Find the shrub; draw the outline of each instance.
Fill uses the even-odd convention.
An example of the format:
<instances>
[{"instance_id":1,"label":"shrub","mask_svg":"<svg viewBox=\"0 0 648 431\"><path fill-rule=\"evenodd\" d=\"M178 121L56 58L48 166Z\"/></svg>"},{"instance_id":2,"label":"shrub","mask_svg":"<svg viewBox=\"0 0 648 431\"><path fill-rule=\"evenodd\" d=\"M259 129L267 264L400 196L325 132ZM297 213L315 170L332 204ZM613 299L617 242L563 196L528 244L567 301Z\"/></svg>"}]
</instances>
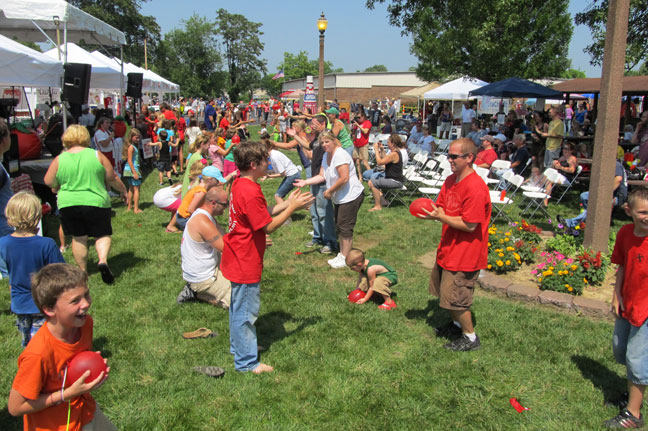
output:
<instances>
[{"instance_id":1,"label":"shrub","mask_svg":"<svg viewBox=\"0 0 648 431\"><path fill-rule=\"evenodd\" d=\"M543 290L549 290L577 295L581 295L585 284L580 269L580 265L573 258L568 258L560 252L553 251L551 252L545 252L541 253L541 261L532 272L536 277L539 287Z\"/></svg>"}]
</instances>

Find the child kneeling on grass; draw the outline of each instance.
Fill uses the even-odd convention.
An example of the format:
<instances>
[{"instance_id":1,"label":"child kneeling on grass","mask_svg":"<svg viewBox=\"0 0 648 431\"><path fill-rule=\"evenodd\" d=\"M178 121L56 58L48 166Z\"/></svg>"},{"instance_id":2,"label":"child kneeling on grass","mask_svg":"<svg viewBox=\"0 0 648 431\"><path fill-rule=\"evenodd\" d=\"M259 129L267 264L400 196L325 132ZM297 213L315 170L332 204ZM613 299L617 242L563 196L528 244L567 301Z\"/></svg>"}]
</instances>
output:
<instances>
[{"instance_id":1,"label":"child kneeling on grass","mask_svg":"<svg viewBox=\"0 0 648 431\"><path fill-rule=\"evenodd\" d=\"M16 325L22 335L22 346L25 347L45 322L45 317L39 310L32 297L30 276L49 263L64 263L64 259L54 240L37 235L42 214L42 207L39 198L32 193L24 192L19 192L8 201L5 211L8 224L16 229L12 234L0 238L0 257L6 262L9 275L11 298L11 311L17 315Z\"/></svg>"},{"instance_id":2,"label":"child kneeling on grass","mask_svg":"<svg viewBox=\"0 0 648 431\"><path fill-rule=\"evenodd\" d=\"M385 310L391 310L397 307L396 303L391 299L391 287L397 284L398 280L396 272L392 267L379 259L367 258L362 250L352 248L346 258L346 265L351 269L359 273L359 276L356 288L366 292L365 296L356 302L356 304L362 304L370 300L372 296L375 292L382 296L385 301L377 308Z\"/></svg>"},{"instance_id":3,"label":"child kneeling on grass","mask_svg":"<svg viewBox=\"0 0 648 431\"><path fill-rule=\"evenodd\" d=\"M68 429L73 430L116 430L115 426L104 416L90 393L100 387L106 380L109 368L92 381L85 381L90 374L89 369L76 382L65 382L66 365L77 353L92 349L93 319L87 314L91 304L86 272L71 264L58 263L47 265L32 277L32 291L35 302L47 321L36 334L18 359L18 368L8 400L8 412L14 416L23 415L25 430L45 429L52 430Z\"/></svg>"},{"instance_id":4,"label":"child kneeling on grass","mask_svg":"<svg viewBox=\"0 0 648 431\"><path fill-rule=\"evenodd\" d=\"M627 406L615 417L605 422L607 428L641 428L645 423L640 411L643 401L645 388L648 383L648 350L645 346L648 342L648 285L645 281L648 276L648 263L644 262L648 256L648 188L638 187L630 192L626 206L626 213L632 217L633 223L623 226L618 232L611 261L618 265L614 292L611 306L616 318L613 337L613 350L616 361L627 367L627 379L628 395ZM624 399L618 404L626 404Z\"/></svg>"},{"instance_id":5,"label":"child kneeling on grass","mask_svg":"<svg viewBox=\"0 0 648 431\"><path fill-rule=\"evenodd\" d=\"M274 195L276 203L279 204L283 202L285 197L294 187L293 183L297 180L301 178L301 170L283 153L276 149L275 145L270 141L270 137L267 133L260 136L261 141L267 148L272 166L272 172L266 175L267 178L283 178L283 179Z\"/></svg>"}]
</instances>

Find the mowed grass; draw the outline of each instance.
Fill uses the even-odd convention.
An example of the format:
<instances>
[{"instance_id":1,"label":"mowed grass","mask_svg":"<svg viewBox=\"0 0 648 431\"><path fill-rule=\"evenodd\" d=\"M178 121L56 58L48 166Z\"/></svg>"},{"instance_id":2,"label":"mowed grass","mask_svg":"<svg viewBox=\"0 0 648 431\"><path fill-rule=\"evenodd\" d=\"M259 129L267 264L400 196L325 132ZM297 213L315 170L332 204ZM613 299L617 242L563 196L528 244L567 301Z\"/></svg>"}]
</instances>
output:
<instances>
[{"instance_id":1,"label":"mowed grass","mask_svg":"<svg viewBox=\"0 0 648 431\"><path fill-rule=\"evenodd\" d=\"M429 270L419 260L437 247L441 225L413 218L402 205L375 213L368 212L372 202L368 195L358 217L355 240L370 256L383 259L398 269L399 283L395 288L398 309L385 313L370 302L360 307L348 302L345 295L355 287L356 274L347 269L331 270L325 262L330 258L305 247L311 228L310 217L303 211L293 216L293 223L273 234L274 245L266 253L258 327L259 343L267 349L261 360L275 367L276 372L262 375L236 373L229 351L228 312L202 303L176 304L175 299L183 284L180 266L180 235L163 232L169 215L150 204L157 187L157 173L148 176L142 189L142 214L125 213L123 205L114 200L113 243L110 264L117 277L115 285L105 286L96 270L96 253L91 249L89 266L95 346L108 359L111 370L109 381L94 394L106 415L122 430L504 430L572 430L596 429L617 411L602 402L624 391L624 369L613 361L611 349L612 324L493 297L477 292L474 308L478 331L483 347L479 352L455 353L442 348L448 340L435 338L433 328L449 318L428 293ZM20 338L9 310L10 299L6 281L2 281L0 323L0 387L8 395L21 351ZM8 415L5 395L0 402L0 430L21 430L22 421ZM213 379L191 372L195 365L218 365L227 370L223 379ZM183 340L180 333L206 326L219 334L215 339ZM270 204L280 180L267 180L262 187ZM531 410L518 414L508 403L513 396ZM74 262L69 250L65 259ZM49 222L51 235L57 233Z\"/></svg>"}]
</instances>

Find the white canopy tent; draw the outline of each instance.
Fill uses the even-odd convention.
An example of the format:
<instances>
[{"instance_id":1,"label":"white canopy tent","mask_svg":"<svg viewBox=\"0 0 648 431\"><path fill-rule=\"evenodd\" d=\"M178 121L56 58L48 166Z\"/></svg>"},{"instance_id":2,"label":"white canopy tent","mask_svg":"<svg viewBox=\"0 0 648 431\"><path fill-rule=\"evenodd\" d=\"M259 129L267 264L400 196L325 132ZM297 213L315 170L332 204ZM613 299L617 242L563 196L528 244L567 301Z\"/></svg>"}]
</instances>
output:
<instances>
[{"instance_id":1,"label":"white canopy tent","mask_svg":"<svg viewBox=\"0 0 648 431\"><path fill-rule=\"evenodd\" d=\"M91 64L92 68L91 73L90 88L115 90L119 89L123 80L120 68L115 65L108 64L77 45L73 43L67 43L67 62L74 63L80 63ZM45 52L44 55L54 59L58 58L58 47Z\"/></svg>"},{"instance_id":2,"label":"white canopy tent","mask_svg":"<svg viewBox=\"0 0 648 431\"><path fill-rule=\"evenodd\" d=\"M63 66L61 61L49 57L4 36L0 35L0 86L56 87L60 87L63 74Z\"/></svg>"},{"instance_id":3,"label":"white canopy tent","mask_svg":"<svg viewBox=\"0 0 648 431\"><path fill-rule=\"evenodd\" d=\"M444 84L432 90L425 92L423 96L424 99L441 100L464 100L468 99L469 93L471 91L484 86L488 84L488 83L475 78L463 77L464 78L459 78Z\"/></svg>"}]
</instances>

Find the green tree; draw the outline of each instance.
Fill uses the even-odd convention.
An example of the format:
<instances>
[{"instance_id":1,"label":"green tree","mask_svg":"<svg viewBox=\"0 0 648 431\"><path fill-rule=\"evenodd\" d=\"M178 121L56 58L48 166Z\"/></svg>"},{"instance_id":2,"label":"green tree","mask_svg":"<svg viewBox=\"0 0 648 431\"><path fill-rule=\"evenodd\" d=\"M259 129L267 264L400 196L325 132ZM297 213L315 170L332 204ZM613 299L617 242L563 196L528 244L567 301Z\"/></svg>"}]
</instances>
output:
<instances>
[{"instance_id":1,"label":"green tree","mask_svg":"<svg viewBox=\"0 0 648 431\"><path fill-rule=\"evenodd\" d=\"M648 57L648 0L630 0L630 5L627 40L625 68L628 72L633 69ZM593 0L588 8L583 12L576 14L575 19L576 24L589 26L591 31L593 43L587 46L585 51L589 53L591 57L590 63L593 65L601 65L603 58L608 10L608 0Z\"/></svg>"},{"instance_id":2,"label":"green tree","mask_svg":"<svg viewBox=\"0 0 648 431\"><path fill-rule=\"evenodd\" d=\"M374 65L365 69L364 72L386 72L388 71L387 67L381 64L382 65Z\"/></svg>"},{"instance_id":3,"label":"green tree","mask_svg":"<svg viewBox=\"0 0 648 431\"><path fill-rule=\"evenodd\" d=\"M144 67L144 40L147 39L147 48L149 55L149 63L155 55L155 51L160 40L160 28L154 16L145 16L140 13L142 3L149 0L69 0L70 3L125 33L126 43L123 47L124 53L124 60ZM113 56L119 58L119 47L107 47ZM95 45L94 40L85 40L88 45Z\"/></svg>"},{"instance_id":4,"label":"green tree","mask_svg":"<svg viewBox=\"0 0 648 431\"><path fill-rule=\"evenodd\" d=\"M222 8L217 11L217 16L215 24L215 34L220 37L229 77L228 92L231 100L236 101L241 93L246 92L251 96L252 91L260 83L262 75L267 72L266 60L260 58L265 45L260 41L259 36L264 34L260 31L262 23L255 23L248 20L241 14L231 14Z\"/></svg>"},{"instance_id":5,"label":"green tree","mask_svg":"<svg viewBox=\"0 0 648 431\"><path fill-rule=\"evenodd\" d=\"M570 0L529 0L525 1L495 0L488 2L471 2L456 0L392 0L387 8L390 24L401 27L402 33L411 35L413 41L410 50L418 59L417 76L428 81L437 80L456 74L472 76L491 82L515 76L526 78L537 78L561 75L569 66L567 55L573 28L567 8ZM384 3L386 0L367 0L367 8L373 8L376 3Z\"/></svg>"},{"instance_id":6,"label":"green tree","mask_svg":"<svg viewBox=\"0 0 648 431\"><path fill-rule=\"evenodd\" d=\"M205 18L195 14L186 21L182 21L184 29L175 29L166 34L159 45L154 69L163 76L180 85L182 94L189 96L213 96L220 95L225 88L226 74L221 70L223 65L221 56L218 50L218 43L214 34L214 24Z\"/></svg>"},{"instance_id":7,"label":"green tree","mask_svg":"<svg viewBox=\"0 0 648 431\"><path fill-rule=\"evenodd\" d=\"M284 58L277 71L284 70L284 79L271 80L276 73L271 73L263 77L261 84L261 88L265 89L269 94L276 95L281 92L281 85L284 80L301 79L309 75L317 77L319 73L319 63L318 59L310 60L306 51L301 51L296 54L284 52ZM324 61L324 73L343 73L343 68L334 68L333 64L329 61Z\"/></svg>"},{"instance_id":8,"label":"green tree","mask_svg":"<svg viewBox=\"0 0 648 431\"><path fill-rule=\"evenodd\" d=\"M562 78L570 79L579 78L586 78L586 74L583 70L570 68L566 70L559 76Z\"/></svg>"}]
</instances>

